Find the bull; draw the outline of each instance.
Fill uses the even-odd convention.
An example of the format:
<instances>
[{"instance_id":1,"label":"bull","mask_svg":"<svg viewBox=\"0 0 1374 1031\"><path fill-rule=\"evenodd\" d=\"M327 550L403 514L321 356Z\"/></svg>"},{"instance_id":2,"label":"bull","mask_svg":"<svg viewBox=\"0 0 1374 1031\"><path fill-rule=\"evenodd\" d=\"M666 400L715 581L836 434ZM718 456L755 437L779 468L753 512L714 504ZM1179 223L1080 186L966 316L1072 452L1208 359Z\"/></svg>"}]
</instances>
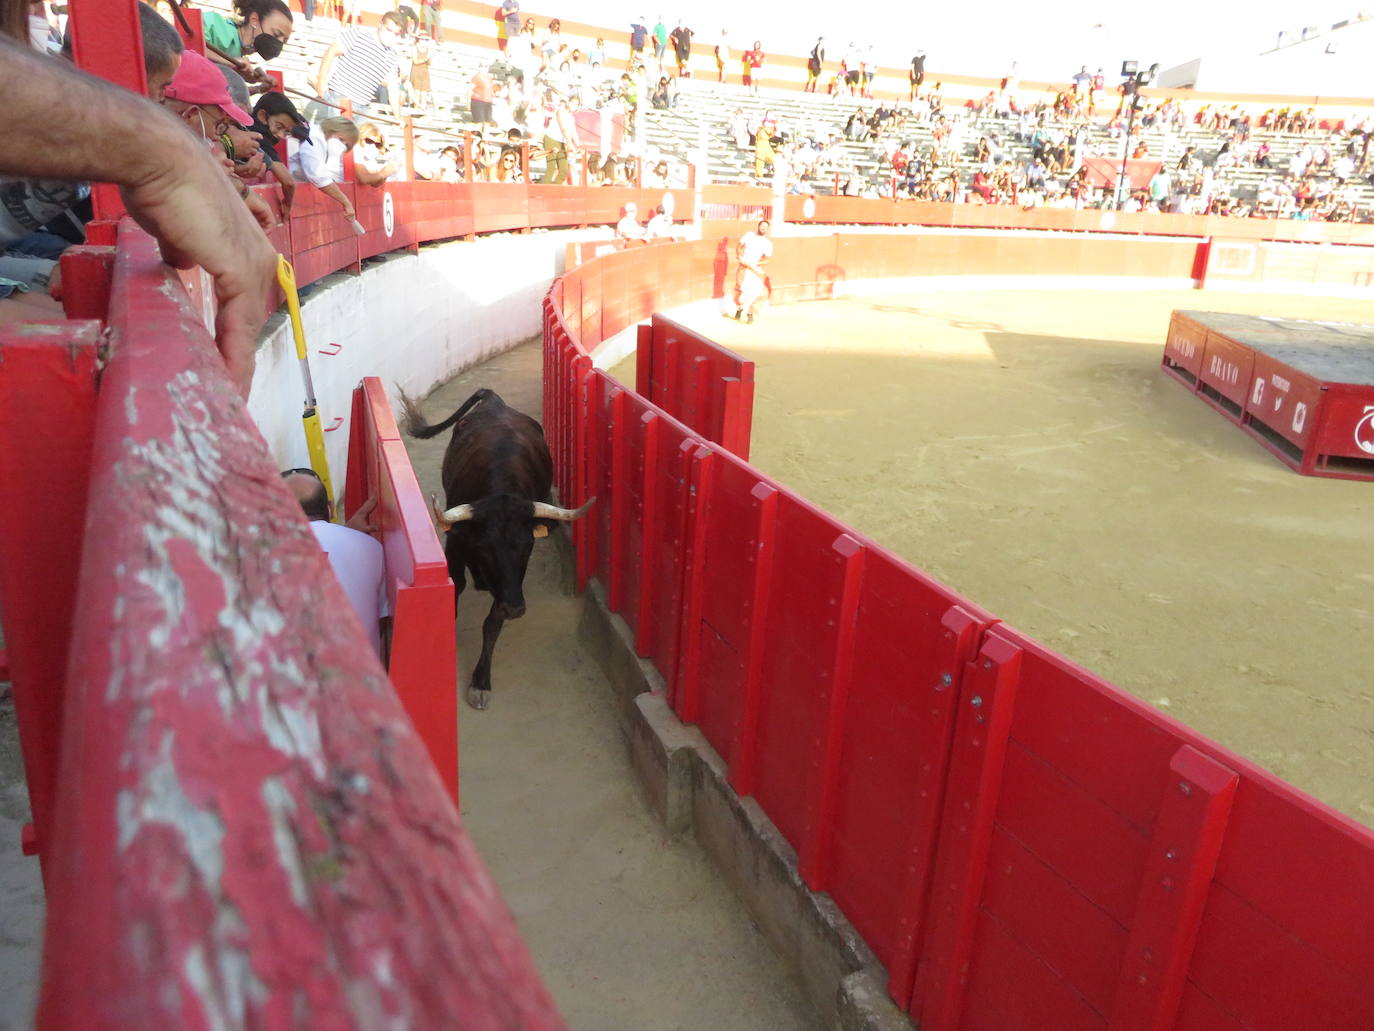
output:
<instances>
[{"instance_id":1,"label":"bull","mask_svg":"<svg viewBox=\"0 0 1374 1031\"><path fill-rule=\"evenodd\" d=\"M492 606L483 623L482 650L466 694L469 706L486 710L490 700L492 655L504 622L521 617L526 612L523 583L535 538L545 536L557 522L574 520L585 514L595 498L573 511L547 503L552 483L552 459L539 422L508 405L496 392L483 387L470 396L450 417L431 427L411 399L401 394L407 433L423 440L454 427L443 458L441 478L446 502L442 510L434 503L436 523L446 535L445 554L457 597L466 589L466 573L471 572L473 587L492 594Z\"/></svg>"}]
</instances>

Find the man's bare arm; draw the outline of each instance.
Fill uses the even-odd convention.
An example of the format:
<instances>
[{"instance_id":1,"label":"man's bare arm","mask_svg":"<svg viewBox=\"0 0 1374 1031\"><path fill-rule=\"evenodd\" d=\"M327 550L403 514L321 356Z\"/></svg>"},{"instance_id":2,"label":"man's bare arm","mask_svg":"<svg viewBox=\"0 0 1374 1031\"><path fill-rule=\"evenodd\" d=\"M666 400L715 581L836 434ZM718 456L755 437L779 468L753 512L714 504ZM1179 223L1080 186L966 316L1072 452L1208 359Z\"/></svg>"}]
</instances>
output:
<instances>
[{"instance_id":1,"label":"man's bare arm","mask_svg":"<svg viewBox=\"0 0 1374 1031\"><path fill-rule=\"evenodd\" d=\"M311 85L318 97L323 97L325 92L334 63L343 50L341 43L335 41L327 50L323 56L315 78L311 80Z\"/></svg>"},{"instance_id":2,"label":"man's bare arm","mask_svg":"<svg viewBox=\"0 0 1374 1031\"><path fill-rule=\"evenodd\" d=\"M35 177L113 182L120 186L129 213L160 242L164 259L181 269L200 264L213 278L219 307L215 335L230 372L245 396L251 383L258 332L265 318L276 266L276 253L210 153L171 115L146 99L0 38L0 80L6 83L5 103L0 106L0 172Z\"/></svg>"}]
</instances>

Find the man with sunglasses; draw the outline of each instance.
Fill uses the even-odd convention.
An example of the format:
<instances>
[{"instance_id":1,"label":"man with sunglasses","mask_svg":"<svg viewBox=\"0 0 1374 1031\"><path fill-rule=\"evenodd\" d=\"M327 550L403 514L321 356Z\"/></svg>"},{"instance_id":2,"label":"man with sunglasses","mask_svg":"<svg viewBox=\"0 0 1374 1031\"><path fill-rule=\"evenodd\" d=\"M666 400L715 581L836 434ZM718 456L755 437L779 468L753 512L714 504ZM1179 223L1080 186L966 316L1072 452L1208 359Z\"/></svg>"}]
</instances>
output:
<instances>
[{"instance_id":1,"label":"man with sunglasses","mask_svg":"<svg viewBox=\"0 0 1374 1031\"><path fill-rule=\"evenodd\" d=\"M174 77L165 89L162 103L195 134L210 143L217 156L222 158L224 166L241 198L265 231L276 226L276 217L268 204L250 190L234 172L234 145L229 135L252 123L252 118L231 100L224 77L209 60L192 51L186 51Z\"/></svg>"}]
</instances>

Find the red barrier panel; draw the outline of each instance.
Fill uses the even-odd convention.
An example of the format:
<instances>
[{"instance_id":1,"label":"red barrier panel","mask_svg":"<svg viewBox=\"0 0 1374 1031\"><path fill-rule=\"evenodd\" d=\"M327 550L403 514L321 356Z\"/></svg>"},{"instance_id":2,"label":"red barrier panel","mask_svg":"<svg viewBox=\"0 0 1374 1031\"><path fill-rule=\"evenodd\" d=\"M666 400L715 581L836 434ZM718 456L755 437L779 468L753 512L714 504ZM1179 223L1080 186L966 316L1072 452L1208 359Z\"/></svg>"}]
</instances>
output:
<instances>
[{"instance_id":1,"label":"red barrier panel","mask_svg":"<svg viewBox=\"0 0 1374 1031\"><path fill-rule=\"evenodd\" d=\"M103 337L98 321L7 326L0 331L0 493L5 500L0 512L0 550L0 606L3 610L7 657L35 833L25 852L38 851L46 874L59 784L58 771L66 680L65 676L81 550L74 531L84 519L94 428L98 353Z\"/></svg>"},{"instance_id":2,"label":"red barrier panel","mask_svg":"<svg viewBox=\"0 0 1374 1031\"><path fill-rule=\"evenodd\" d=\"M1037 645L772 483L729 452L700 440L658 407L597 372L586 376L585 435L574 459L590 491L611 503L587 520L585 571L606 583L610 605L632 625L637 649L660 665L670 704L725 757L734 790L754 797L798 852L800 873L813 889L828 891L888 968L891 996L930 1029L1077 1028L1362 1028L1374 1025L1374 835ZM802 296L847 278L957 272L1190 276L1199 251L1192 241L922 237L912 240L859 237L777 242L781 268ZM562 292L571 309L550 305L547 349L589 347L600 341L603 283L610 283L614 310L671 266L610 256L579 265ZM1170 370L1232 402L1248 378L1209 367L1206 328L1178 318L1169 337ZM686 300L708 296L724 282L725 243L682 246L694 270ZM645 392L672 409L692 412L690 377L659 376L656 353L637 372ZM1357 413L1341 409L1342 434Z\"/></svg>"},{"instance_id":3,"label":"red barrier panel","mask_svg":"<svg viewBox=\"0 0 1374 1031\"><path fill-rule=\"evenodd\" d=\"M388 596L394 624L387 666L391 682L456 805L459 801L457 692L454 584L450 581L446 559L433 524L429 504L419 487L382 382L369 376L354 390L344 507L350 517L365 500L376 497L375 520L384 549Z\"/></svg>"},{"instance_id":4,"label":"red barrier panel","mask_svg":"<svg viewBox=\"0 0 1374 1031\"><path fill-rule=\"evenodd\" d=\"M311 1024L344 1028L384 1023L522 1029L563 1027L435 772L354 620L335 618L347 605L297 504L284 487L219 356L151 239L124 220L112 282L108 345L94 411L89 493L63 705L61 777L51 841L45 850L48 907L38 1027L59 1029ZM56 468L78 455L33 437L27 445ZM45 537L5 537L9 555L43 546ZM81 496L75 490L42 506L50 520ZM75 552L77 517L59 524L67 539L57 553Z\"/></svg>"},{"instance_id":5,"label":"red barrier panel","mask_svg":"<svg viewBox=\"0 0 1374 1031\"><path fill-rule=\"evenodd\" d=\"M647 334L641 336L637 354L637 375L640 394L707 440L718 443L747 461L752 423L754 363L663 316L654 314Z\"/></svg>"}]
</instances>

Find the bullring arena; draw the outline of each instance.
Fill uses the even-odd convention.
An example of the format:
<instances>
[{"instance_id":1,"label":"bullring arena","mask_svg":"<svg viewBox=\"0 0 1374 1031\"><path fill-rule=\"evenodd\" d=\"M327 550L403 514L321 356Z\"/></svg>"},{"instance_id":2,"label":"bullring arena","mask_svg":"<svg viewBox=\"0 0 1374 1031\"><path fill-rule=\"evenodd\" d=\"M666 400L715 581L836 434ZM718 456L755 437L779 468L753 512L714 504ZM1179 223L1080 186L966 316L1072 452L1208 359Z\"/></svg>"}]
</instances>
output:
<instances>
[{"instance_id":1,"label":"bullring arena","mask_svg":"<svg viewBox=\"0 0 1374 1031\"><path fill-rule=\"evenodd\" d=\"M1263 392L1225 370L1226 340L1204 333L1194 382L1162 369L1175 311L1235 312L1374 327L1374 229L1358 224L792 195L712 179L701 166L665 188L398 180L373 189L342 181L359 225L307 186L270 237L307 289L299 328L279 308L268 317L246 399L215 350L213 294L203 273L173 271L110 193L98 193L87 241L64 255L62 309L0 323L0 594L14 710L5 709L0 1024L49 1028L184 1027L1055 1029L1360 1029L1374 1027L1374 697L1366 686L1371 579L1361 565L1370 483L1298 472L1261 445L1244 403ZM551 453L555 503L582 512L535 541L524 617L509 621L497 646L490 710L459 703L482 640L487 596L469 585L458 605L432 513L447 436L416 441L398 423L403 391L436 423L483 386L540 420ZM344 517L376 499L370 530L383 548L390 641L379 662L278 470L309 466L328 474ZM772 219L771 302L750 325L727 318L740 234ZM608 229L632 201L644 212L667 200L678 241L627 245ZM108 51L81 60L116 75L137 20L107 9ZM1351 454L1317 472L1367 471ZM460 25L491 13L444 4ZM779 61L779 96L797 62Z\"/></svg>"}]
</instances>

